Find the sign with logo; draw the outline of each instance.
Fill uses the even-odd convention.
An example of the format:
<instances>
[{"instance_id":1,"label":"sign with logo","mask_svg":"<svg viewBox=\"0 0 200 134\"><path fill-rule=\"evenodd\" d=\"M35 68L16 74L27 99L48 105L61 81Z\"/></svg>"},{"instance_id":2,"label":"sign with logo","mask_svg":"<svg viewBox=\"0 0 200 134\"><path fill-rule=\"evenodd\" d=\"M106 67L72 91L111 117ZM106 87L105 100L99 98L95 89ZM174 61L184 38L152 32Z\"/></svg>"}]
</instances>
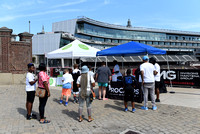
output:
<instances>
[{"instance_id":1,"label":"sign with logo","mask_svg":"<svg viewBox=\"0 0 200 134\"><path fill-rule=\"evenodd\" d=\"M111 85L110 84L107 88L107 90L106 94L108 98L113 99L124 100L124 92L125 92L123 88L123 83L119 81L117 82L112 82ZM142 101L142 93L141 89L137 88L135 89L134 90L134 97L135 101L141 103Z\"/></svg>"},{"instance_id":2,"label":"sign with logo","mask_svg":"<svg viewBox=\"0 0 200 134\"><path fill-rule=\"evenodd\" d=\"M172 70L161 70L161 77L165 82L165 84L170 84L170 79L173 86L174 85L183 85L196 86L200 86L200 80L199 82L200 78L199 80L200 74L200 70L196 70L186 69L188 70L184 69L185 70L181 69L176 69Z\"/></svg>"}]
</instances>

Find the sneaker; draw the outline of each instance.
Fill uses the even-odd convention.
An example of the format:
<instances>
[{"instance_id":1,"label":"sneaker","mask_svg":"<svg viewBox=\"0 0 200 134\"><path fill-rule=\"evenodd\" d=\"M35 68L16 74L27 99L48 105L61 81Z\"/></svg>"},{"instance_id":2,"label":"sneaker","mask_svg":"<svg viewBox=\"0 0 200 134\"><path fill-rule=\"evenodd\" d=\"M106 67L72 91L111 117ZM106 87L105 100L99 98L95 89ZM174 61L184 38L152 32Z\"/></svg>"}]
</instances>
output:
<instances>
[{"instance_id":1,"label":"sneaker","mask_svg":"<svg viewBox=\"0 0 200 134\"><path fill-rule=\"evenodd\" d=\"M26 119L29 120L31 120L31 118L32 120L31 115L28 115L28 113Z\"/></svg>"},{"instance_id":2,"label":"sneaker","mask_svg":"<svg viewBox=\"0 0 200 134\"><path fill-rule=\"evenodd\" d=\"M146 107L142 106L141 109L144 110L148 110L148 107Z\"/></svg>"},{"instance_id":3,"label":"sneaker","mask_svg":"<svg viewBox=\"0 0 200 134\"><path fill-rule=\"evenodd\" d=\"M59 100L61 101L58 103L62 104L63 102L63 100Z\"/></svg>"},{"instance_id":4,"label":"sneaker","mask_svg":"<svg viewBox=\"0 0 200 134\"><path fill-rule=\"evenodd\" d=\"M36 114L32 114L31 117L33 119L37 119L37 115Z\"/></svg>"},{"instance_id":5,"label":"sneaker","mask_svg":"<svg viewBox=\"0 0 200 134\"><path fill-rule=\"evenodd\" d=\"M65 102L65 106L69 105L68 104L68 102Z\"/></svg>"},{"instance_id":6,"label":"sneaker","mask_svg":"<svg viewBox=\"0 0 200 134\"><path fill-rule=\"evenodd\" d=\"M76 103L76 100L73 100L73 103Z\"/></svg>"},{"instance_id":7,"label":"sneaker","mask_svg":"<svg viewBox=\"0 0 200 134\"><path fill-rule=\"evenodd\" d=\"M160 99L156 99L155 102L160 102Z\"/></svg>"},{"instance_id":8,"label":"sneaker","mask_svg":"<svg viewBox=\"0 0 200 134\"><path fill-rule=\"evenodd\" d=\"M125 108L124 111L127 112L128 110L128 108Z\"/></svg>"},{"instance_id":9,"label":"sneaker","mask_svg":"<svg viewBox=\"0 0 200 134\"><path fill-rule=\"evenodd\" d=\"M157 110L157 106L153 106L152 108L154 111Z\"/></svg>"},{"instance_id":10,"label":"sneaker","mask_svg":"<svg viewBox=\"0 0 200 134\"><path fill-rule=\"evenodd\" d=\"M136 111L135 108L132 108L132 112L134 113Z\"/></svg>"}]
</instances>

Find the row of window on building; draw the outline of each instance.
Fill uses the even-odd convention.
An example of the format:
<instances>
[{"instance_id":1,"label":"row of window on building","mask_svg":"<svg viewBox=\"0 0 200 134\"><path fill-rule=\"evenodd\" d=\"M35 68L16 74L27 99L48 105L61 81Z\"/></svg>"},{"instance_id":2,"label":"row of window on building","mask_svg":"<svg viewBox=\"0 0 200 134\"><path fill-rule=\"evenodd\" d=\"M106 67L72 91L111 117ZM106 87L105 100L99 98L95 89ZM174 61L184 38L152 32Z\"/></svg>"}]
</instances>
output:
<instances>
[{"instance_id":1,"label":"row of window on building","mask_svg":"<svg viewBox=\"0 0 200 134\"><path fill-rule=\"evenodd\" d=\"M156 41L135 41L137 42L150 45L160 45L175 46L200 46L200 43L194 43L178 42L172 42ZM76 36L80 38L82 38L90 40L103 42L108 43L117 43L121 44L126 43L132 41L130 40L111 39L105 38L94 37L88 36L77 34ZM187 39L189 39L188 36ZM171 37L170 35L169 37Z\"/></svg>"},{"instance_id":2,"label":"row of window on building","mask_svg":"<svg viewBox=\"0 0 200 134\"><path fill-rule=\"evenodd\" d=\"M168 35L167 38L169 40L180 40L193 41L200 41L200 37L184 36L180 36L176 35L178 36L174 35Z\"/></svg>"}]
</instances>

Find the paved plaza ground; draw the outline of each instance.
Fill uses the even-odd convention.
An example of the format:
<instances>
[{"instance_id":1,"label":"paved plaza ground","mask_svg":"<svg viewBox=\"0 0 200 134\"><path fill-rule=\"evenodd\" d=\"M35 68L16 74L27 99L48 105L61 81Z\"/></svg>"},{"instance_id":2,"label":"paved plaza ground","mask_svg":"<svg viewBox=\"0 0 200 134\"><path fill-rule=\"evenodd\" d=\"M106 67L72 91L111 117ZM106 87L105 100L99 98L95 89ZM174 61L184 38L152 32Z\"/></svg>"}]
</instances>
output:
<instances>
[{"instance_id":1,"label":"paved plaza ground","mask_svg":"<svg viewBox=\"0 0 200 134\"><path fill-rule=\"evenodd\" d=\"M0 86L0 134L27 134L31 133L40 134L84 134L88 133L101 134L113 134L126 133L126 131L134 131L143 134L200 134L200 89L186 88L168 88L168 91L175 91L175 94L166 93L161 95L161 103L157 103L158 110L154 112L149 104L150 109L148 111L144 111L139 108L143 105L136 102L136 112L134 113L130 112L131 108L129 104L129 112L123 112L123 101L119 100L109 100L105 101L99 100L94 100L92 107L92 115L94 119L91 123L87 122L87 115L86 108L84 108L84 122L78 122L78 104L73 104L71 98L68 106L66 107L63 105L57 104L61 93L61 87L51 87L51 97L49 98L47 103L45 115L52 122L49 124L40 124L38 120L26 120L26 114L25 103L26 99L25 86L23 85L16 85L12 86L8 85L6 86ZM38 115L38 99L36 96L34 104L33 111Z\"/></svg>"}]
</instances>

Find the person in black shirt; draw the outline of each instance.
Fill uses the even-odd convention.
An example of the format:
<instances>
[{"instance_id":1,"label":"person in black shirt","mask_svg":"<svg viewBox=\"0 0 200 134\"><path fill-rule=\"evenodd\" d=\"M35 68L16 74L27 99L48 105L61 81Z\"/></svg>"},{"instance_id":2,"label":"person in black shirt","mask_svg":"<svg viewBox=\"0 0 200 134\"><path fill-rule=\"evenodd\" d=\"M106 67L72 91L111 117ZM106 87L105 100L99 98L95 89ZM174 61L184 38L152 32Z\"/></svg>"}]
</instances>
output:
<instances>
[{"instance_id":1,"label":"person in black shirt","mask_svg":"<svg viewBox=\"0 0 200 134\"><path fill-rule=\"evenodd\" d=\"M127 77L126 75L123 79L123 85L125 93L124 100L124 104L125 108L124 110L125 112L129 110L128 109L127 102L130 101L131 101L132 107L132 112L135 112L135 108L134 97L134 87L136 86L137 82L136 78L135 77L131 75L131 71L129 68L126 73L127 73Z\"/></svg>"}]
</instances>

